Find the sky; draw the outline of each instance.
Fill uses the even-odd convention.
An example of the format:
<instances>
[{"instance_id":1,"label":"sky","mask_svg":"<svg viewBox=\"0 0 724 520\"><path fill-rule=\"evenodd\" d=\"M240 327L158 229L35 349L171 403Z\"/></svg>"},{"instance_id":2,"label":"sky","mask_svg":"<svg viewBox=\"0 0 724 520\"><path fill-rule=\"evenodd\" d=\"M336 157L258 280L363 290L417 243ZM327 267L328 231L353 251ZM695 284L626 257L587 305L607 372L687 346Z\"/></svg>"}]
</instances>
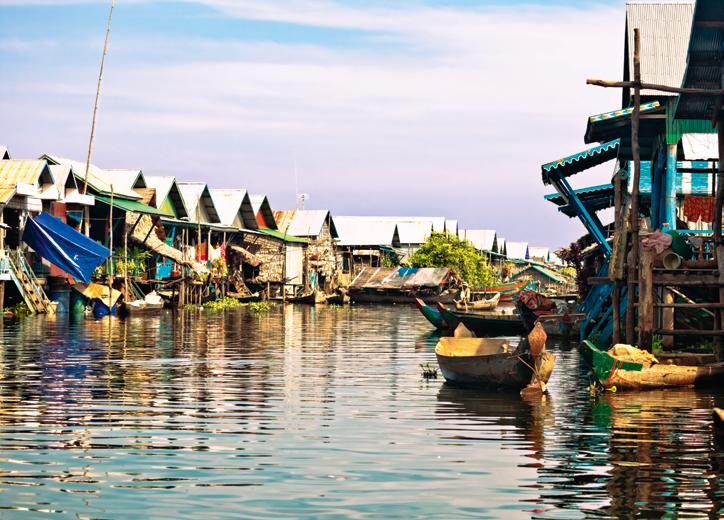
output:
<instances>
[{"instance_id":1,"label":"sky","mask_svg":"<svg viewBox=\"0 0 724 520\"><path fill-rule=\"evenodd\" d=\"M542 197L552 190L541 183L540 165L587 148L583 141L587 116L620 108L621 92L584 85L586 78L618 79L622 78L625 1L541 0L537 3L511 1L433 0L116 0L93 151L93 164L108 168L140 168L148 175L173 175L185 181L202 180L217 188L240 187L268 195L274 209L293 209L297 193L308 193L306 209L328 209L339 215L431 215L457 219L462 229L493 229L508 240L558 248L586 233L581 224L562 215ZM50 153L85 161L99 65L110 0L0 0L0 140L15 158L31 158ZM609 181L612 163L571 178L575 188Z\"/></svg>"}]
</instances>

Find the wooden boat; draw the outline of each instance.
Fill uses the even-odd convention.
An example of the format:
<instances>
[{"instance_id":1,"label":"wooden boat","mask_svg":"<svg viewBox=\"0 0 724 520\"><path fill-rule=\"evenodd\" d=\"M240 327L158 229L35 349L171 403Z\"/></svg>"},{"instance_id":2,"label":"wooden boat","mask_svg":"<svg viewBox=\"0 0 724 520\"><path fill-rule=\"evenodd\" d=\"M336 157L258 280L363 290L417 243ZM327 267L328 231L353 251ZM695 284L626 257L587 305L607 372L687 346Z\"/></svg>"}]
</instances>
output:
<instances>
[{"instance_id":1,"label":"wooden boat","mask_svg":"<svg viewBox=\"0 0 724 520\"><path fill-rule=\"evenodd\" d=\"M455 305L457 310L466 311L472 310L475 311L494 310L497 306L501 297L501 293L495 293L492 297L479 300L466 302L461 300L456 300Z\"/></svg>"},{"instance_id":2,"label":"wooden boat","mask_svg":"<svg viewBox=\"0 0 724 520\"><path fill-rule=\"evenodd\" d=\"M438 310L442 318L447 324L450 329L454 329L461 323L479 337L486 336L515 335L524 334L525 330L524 326L518 314L513 313L507 314L491 312L468 313L449 310L441 304L438 304Z\"/></svg>"},{"instance_id":3,"label":"wooden boat","mask_svg":"<svg viewBox=\"0 0 724 520\"><path fill-rule=\"evenodd\" d=\"M521 390L532 384L539 383L547 383L553 370L555 359L553 355L544 350L535 358L530 353L519 350L511 351L508 340L496 338L459 338L441 337L436 347L435 351L439 367L447 382L462 385L468 385L492 388L505 388L515 390Z\"/></svg>"},{"instance_id":4,"label":"wooden boat","mask_svg":"<svg viewBox=\"0 0 724 520\"><path fill-rule=\"evenodd\" d=\"M500 293L500 302L511 302L515 295L525 288L529 282L528 280L519 280L517 281L503 284L496 286L481 289L477 289L471 292L472 295L477 295L490 296L496 293Z\"/></svg>"},{"instance_id":5,"label":"wooden boat","mask_svg":"<svg viewBox=\"0 0 724 520\"><path fill-rule=\"evenodd\" d=\"M416 298L415 304L425 318L435 327L440 330L447 329L448 325L443 318L439 310L433 307L428 305L420 298Z\"/></svg>"},{"instance_id":6,"label":"wooden boat","mask_svg":"<svg viewBox=\"0 0 724 520\"><path fill-rule=\"evenodd\" d=\"M586 315L577 313L568 315L558 314L548 314L539 316L537 321L541 323L545 331L549 337L569 337L574 336L578 333L580 322Z\"/></svg>"},{"instance_id":7,"label":"wooden boat","mask_svg":"<svg viewBox=\"0 0 724 520\"><path fill-rule=\"evenodd\" d=\"M607 352L600 350L587 339L581 345L581 354L591 367L594 374L599 383L605 388L628 389L644 389L691 386L701 386L724 382L724 363L715 363L697 366L683 366L658 363L647 366L642 363L622 360L614 357Z\"/></svg>"}]
</instances>

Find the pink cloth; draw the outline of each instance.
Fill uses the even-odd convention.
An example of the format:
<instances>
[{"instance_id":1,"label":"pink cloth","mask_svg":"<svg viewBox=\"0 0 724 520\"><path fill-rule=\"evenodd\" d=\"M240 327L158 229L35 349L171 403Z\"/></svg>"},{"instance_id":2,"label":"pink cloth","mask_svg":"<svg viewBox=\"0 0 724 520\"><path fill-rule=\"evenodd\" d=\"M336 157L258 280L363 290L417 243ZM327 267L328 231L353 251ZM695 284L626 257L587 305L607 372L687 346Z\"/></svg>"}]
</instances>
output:
<instances>
[{"instance_id":1,"label":"pink cloth","mask_svg":"<svg viewBox=\"0 0 724 520\"><path fill-rule=\"evenodd\" d=\"M661 254L665 250L672 246L672 236L660 231L656 231L642 235L641 241L643 246L648 249L654 249L657 254Z\"/></svg>"}]
</instances>

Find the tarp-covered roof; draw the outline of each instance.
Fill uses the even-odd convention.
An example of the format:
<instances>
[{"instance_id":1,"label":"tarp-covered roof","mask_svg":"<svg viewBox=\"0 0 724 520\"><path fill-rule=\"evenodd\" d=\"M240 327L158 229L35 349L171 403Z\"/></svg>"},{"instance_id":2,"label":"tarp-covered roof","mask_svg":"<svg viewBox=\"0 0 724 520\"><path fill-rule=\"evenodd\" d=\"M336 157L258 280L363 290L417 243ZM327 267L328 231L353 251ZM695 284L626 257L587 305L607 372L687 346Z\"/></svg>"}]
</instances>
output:
<instances>
[{"instance_id":1,"label":"tarp-covered roof","mask_svg":"<svg viewBox=\"0 0 724 520\"><path fill-rule=\"evenodd\" d=\"M377 246L400 247L400 242L396 223L391 221L383 221L377 220L373 217L361 216L335 216L335 222L339 236L338 246L345 246L355 247L368 246Z\"/></svg>"},{"instance_id":2,"label":"tarp-covered roof","mask_svg":"<svg viewBox=\"0 0 724 520\"><path fill-rule=\"evenodd\" d=\"M350 289L406 289L439 287L447 283L453 272L450 268L381 268L365 267L351 283Z\"/></svg>"},{"instance_id":3,"label":"tarp-covered roof","mask_svg":"<svg viewBox=\"0 0 724 520\"><path fill-rule=\"evenodd\" d=\"M550 176L555 173L567 177L616 158L619 150L620 140L617 139L569 156L542 165L541 169L543 184L551 184Z\"/></svg>"},{"instance_id":4,"label":"tarp-covered roof","mask_svg":"<svg viewBox=\"0 0 724 520\"><path fill-rule=\"evenodd\" d=\"M332 238L337 238L338 235L334 220L328 210L290 210L288 211L280 210L274 212L274 216L278 229L287 234L300 237L317 237L322 231L325 222L329 222L330 231Z\"/></svg>"},{"instance_id":5,"label":"tarp-covered roof","mask_svg":"<svg viewBox=\"0 0 724 520\"><path fill-rule=\"evenodd\" d=\"M5 204L14 196L17 190L18 183L33 185L40 187L40 184L54 184L54 180L47 163L45 160L0 160L0 204Z\"/></svg>"},{"instance_id":6,"label":"tarp-covered roof","mask_svg":"<svg viewBox=\"0 0 724 520\"><path fill-rule=\"evenodd\" d=\"M496 231L487 229L475 230L468 229L466 230L461 230L460 237L462 239L467 240L474 245L477 249L490 252L497 252L498 249L497 244L497 236Z\"/></svg>"}]
</instances>

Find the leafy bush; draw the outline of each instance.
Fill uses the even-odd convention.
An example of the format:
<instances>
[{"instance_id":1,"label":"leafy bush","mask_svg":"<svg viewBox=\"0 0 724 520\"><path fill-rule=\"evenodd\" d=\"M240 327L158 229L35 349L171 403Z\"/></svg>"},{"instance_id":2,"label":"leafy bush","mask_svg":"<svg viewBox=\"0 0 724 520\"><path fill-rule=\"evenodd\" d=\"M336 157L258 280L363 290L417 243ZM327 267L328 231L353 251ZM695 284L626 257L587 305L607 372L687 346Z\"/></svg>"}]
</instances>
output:
<instances>
[{"instance_id":1,"label":"leafy bush","mask_svg":"<svg viewBox=\"0 0 724 520\"><path fill-rule=\"evenodd\" d=\"M459 276L472 287L486 287L495 283L497 276L488 259L469 242L448 233L432 233L423 245L410 257L410 266L415 267L448 267L454 269Z\"/></svg>"}]
</instances>

